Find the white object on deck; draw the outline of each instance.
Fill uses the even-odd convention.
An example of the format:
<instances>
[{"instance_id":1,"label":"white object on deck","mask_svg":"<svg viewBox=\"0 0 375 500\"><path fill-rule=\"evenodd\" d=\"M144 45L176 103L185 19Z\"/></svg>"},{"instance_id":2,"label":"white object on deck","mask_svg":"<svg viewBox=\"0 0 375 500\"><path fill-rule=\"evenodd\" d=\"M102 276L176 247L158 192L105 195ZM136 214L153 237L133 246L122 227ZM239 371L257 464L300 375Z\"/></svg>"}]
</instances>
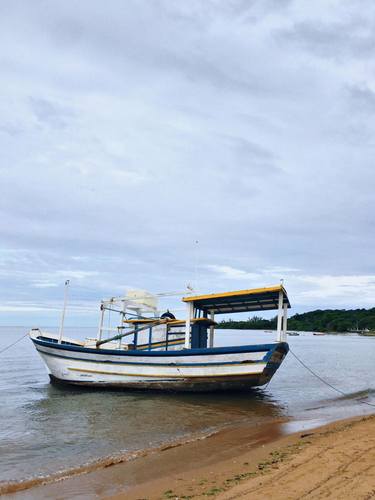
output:
<instances>
[{"instance_id":1,"label":"white object on deck","mask_svg":"<svg viewBox=\"0 0 375 500\"><path fill-rule=\"evenodd\" d=\"M128 290L126 294L125 298L132 302L140 305L141 310L143 305L144 308L153 310L156 313L158 305L158 300L157 296L147 291L143 290Z\"/></svg>"}]
</instances>

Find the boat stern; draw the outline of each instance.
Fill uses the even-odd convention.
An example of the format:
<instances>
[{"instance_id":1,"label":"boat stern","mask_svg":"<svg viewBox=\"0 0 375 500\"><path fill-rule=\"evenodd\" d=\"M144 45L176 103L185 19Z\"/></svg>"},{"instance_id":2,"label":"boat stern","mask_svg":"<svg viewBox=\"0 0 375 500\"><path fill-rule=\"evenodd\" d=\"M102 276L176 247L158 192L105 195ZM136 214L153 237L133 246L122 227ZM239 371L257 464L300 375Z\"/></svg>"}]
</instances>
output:
<instances>
[{"instance_id":1,"label":"boat stern","mask_svg":"<svg viewBox=\"0 0 375 500\"><path fill-rule=\"evenodd\" d=\"M264 385L268 383L271 379L282 363L284 359L289 351L289 346L287 342L280 342L275 345L274 349L270 350L266 357L267 362L265 367L262 373L259 382L259 386Z\"/></svg>"}]
</instances>

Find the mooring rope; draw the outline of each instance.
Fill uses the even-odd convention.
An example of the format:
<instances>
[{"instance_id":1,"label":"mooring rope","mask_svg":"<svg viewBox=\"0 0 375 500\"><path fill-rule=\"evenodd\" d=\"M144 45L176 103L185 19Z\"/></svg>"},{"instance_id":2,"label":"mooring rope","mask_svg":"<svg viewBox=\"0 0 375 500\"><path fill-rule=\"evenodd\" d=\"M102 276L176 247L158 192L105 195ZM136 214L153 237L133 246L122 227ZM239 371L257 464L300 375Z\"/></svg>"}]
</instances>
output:
<instances>
[{"instance_id":1,"label":"mooring rope","mask_svg":"<svg viewBox=\"0 0 375 500\"><path fill-rule=\"evenodd\" d=\"M334 386L325 380L308 366L289 348L289 351L300 364L314 376L324 384L331 388L333 390L342 395L346 397L350 397L351 396L340 389ZM356 402L368 405L368 406L375 407L375 404L367 402L362 399L358 399L360 400L356 400Z\"/></svg>"},{"instance_id":2,"label":"mooring rope","mask_svg":"<svg viewBox=\"0 0 375 500\"><path fill-rule=\"evenodd\" d=\"M29 335L29 332L28 332L22 336L15 341L4 348L0 350L0 354L1 354L7 350L12 347L19 342L24 338Z\"/></svg>"}]
</instances>

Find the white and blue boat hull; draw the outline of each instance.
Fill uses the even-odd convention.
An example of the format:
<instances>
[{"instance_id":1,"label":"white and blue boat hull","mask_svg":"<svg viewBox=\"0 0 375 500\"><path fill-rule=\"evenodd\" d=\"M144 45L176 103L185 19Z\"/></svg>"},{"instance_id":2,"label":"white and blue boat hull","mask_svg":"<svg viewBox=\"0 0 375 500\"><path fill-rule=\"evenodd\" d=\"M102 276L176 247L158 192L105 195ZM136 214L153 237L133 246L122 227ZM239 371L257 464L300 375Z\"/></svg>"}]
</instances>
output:
<instances>
[{"instance_id":1,"label":"white and blue boat hull","mask_svg":"<svg viewBox=\"0 0 375 500\"><path fill-rule=\"evenodd\" d=\"M78 343L65 341L59 344L53 337L49 338L43 335L31 332L31 339L46 365L52 381L85 386L100 387L113 387L135 389L150 389L184 391L206 391L250 388L268 383L282 362L289 349L287 342L276 342L270 344L159 351L109 349L86 347Z\"/></svg>"}]
</instances>

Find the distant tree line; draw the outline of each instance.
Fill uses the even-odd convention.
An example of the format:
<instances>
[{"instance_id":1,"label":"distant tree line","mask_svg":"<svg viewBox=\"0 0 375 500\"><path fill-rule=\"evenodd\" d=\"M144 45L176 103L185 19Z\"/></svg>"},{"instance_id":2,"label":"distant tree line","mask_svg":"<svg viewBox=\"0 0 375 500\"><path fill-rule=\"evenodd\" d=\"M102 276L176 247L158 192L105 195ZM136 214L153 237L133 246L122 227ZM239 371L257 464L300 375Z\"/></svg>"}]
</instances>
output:
<instances>
[{"instance_id":1,"label":"distant tree line","mask_svg":"<svg viewBox=\"0 0 375 500\"><path fill-rule=\"evenodd\" d=\"M375 308L369 309L354 309L356 310L335 309L317 310L300 314L296 314L288 319L288 330L307 331L334 332L367 331L365 330L375 331ZM276 329L277 321L277 316L270 319L266 319L256 316L240 321L235 321L231 319L221 321L216 328L237 329L249 329L272 330Z\"/></svg>"}]
</instances>

